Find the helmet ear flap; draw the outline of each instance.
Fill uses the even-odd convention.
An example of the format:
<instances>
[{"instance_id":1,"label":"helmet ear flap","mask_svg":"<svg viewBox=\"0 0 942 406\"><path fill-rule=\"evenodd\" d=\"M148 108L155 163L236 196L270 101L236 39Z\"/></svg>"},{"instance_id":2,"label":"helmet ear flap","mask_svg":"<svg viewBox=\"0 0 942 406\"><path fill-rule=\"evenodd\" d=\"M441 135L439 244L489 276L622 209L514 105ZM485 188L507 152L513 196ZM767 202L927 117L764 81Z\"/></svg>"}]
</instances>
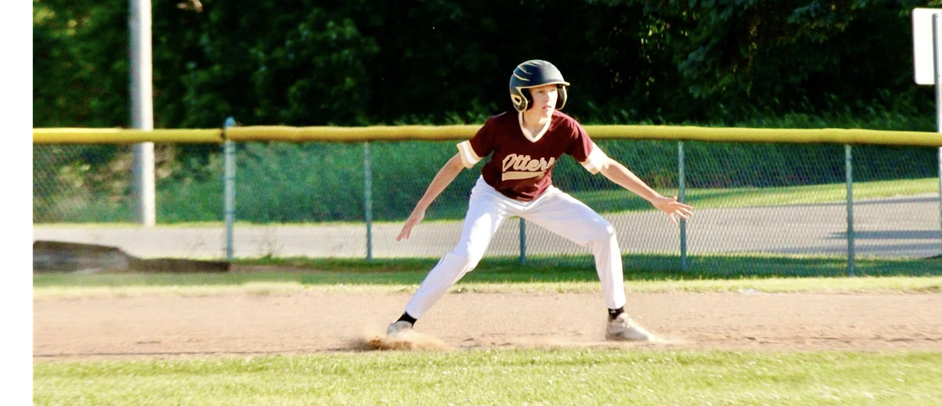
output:
<instances>
[{"instance_id":1,"label":"helmet ear flap","mask_svg":"<svg viewBox=\"0 0 942 406\"><path fill-rule=\"evenodd\" d=\"M532 104L532 100L529 93L526 89L514 89L517 91L511 94L512 102L516 110L522 112L528 109Z\"/></svg>"},{"instance_id":2,"label":"helmet ear flap","mask_svg":"<svg viewBox=\"0 0 942 406\"><path fill-rule=\"evenodd\" d=\"M563 85L557 85L557 95L556 110L561 110L565 106L568 96L567 86Z\"/></svg>"}]
</instances>

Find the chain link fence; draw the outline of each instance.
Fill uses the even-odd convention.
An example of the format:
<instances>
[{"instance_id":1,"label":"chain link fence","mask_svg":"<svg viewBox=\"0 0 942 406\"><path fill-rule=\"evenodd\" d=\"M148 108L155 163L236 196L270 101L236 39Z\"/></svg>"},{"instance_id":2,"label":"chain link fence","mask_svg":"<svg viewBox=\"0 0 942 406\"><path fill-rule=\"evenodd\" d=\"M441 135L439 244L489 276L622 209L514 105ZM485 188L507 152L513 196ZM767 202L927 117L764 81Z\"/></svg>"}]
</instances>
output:
<instances>
[{"instance_id":1,"label":"chain link fence","mask_svg":"<svg viewBox=\"0 0 942 406\"><path fill-rule=\"evenodd\" d=\"M645 201L599 175L591 175L569 157L559 160L553 174L555 184L601 213L615 225L627 268L643 261L654 267L678 269L682 250L690 256L692 268L718 266L711 258L734 256L788 256L808 259L846 257L851 246L859 257L914 258L938 256L942 253L937 148L860 146L852 147L853 233L848 235L847 150L842 144L767 144L618 140L598 140L599 146L664 195L682 195L696 210L684 233ZM462 172L433 204L408 241L394 241L404 221L441 166L456 152L455 141L403 141L360 143L328 143L248 142L236 144L236 221L233 240L235 257L327 257L378 258L439 257L452 249L458 239L469 196L482 164ZM92 243L116 246L140 257L221 258L227 254L223 219L223 155L218 145L159 145L157 149L157 228L134 226L130 182L131 147L110 145L33 145L33 209L34 239ZM485 257L518 257L527 262L592 265L589 250L514 217L500 228ZM678 175L681 164L684 169L683 189Z\"/></svg>"}]
</instances>

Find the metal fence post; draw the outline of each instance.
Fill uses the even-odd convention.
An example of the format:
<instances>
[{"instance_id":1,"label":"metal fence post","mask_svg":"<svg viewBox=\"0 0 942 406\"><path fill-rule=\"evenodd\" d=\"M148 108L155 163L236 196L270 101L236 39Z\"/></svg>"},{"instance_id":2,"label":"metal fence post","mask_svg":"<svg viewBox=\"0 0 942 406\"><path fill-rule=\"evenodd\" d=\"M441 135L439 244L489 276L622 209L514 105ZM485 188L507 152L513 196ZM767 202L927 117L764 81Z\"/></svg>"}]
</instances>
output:
<instances>
[{"instance_id":1,"label":"metal fence post","mask_svg":"<svg viewBox=\"0 0 942 406\"><path fill-rule=\"evenodd\" d=\"M853 202L852 185L853 181L852 170L852 147L849 145L845 145L846 186L847 192L847 232L848 254L848 276L855 276L855 240L853 214Z\"/></svg>"},{"instance_id":2,"label":"metal fence post","mask_svg":"<svg viewBox=\"0 0 942 406\"><path fill-rule=\"evenodd\" d=\"M366 258L367 262L372 262L372 188L371 165L371 153L370 144L368 141L364 143L364 211L366 226Z\"/></svg>"},{"instance_id":3,"label":"metal fence post","mask_svg":"<svg viewBox=\"0 0 942 406\"><path fill-rule=\"evenodd\" d=\"M678 141L678 174L679 200L682 204L686 202L685 173L685 158L683 141ZM680 235L681 265L681 270L684 271L687 269L687 243L686 220L682 218L680 220Z\"/></svg>"},{"instance_id":4,"label":"metal fence post","mask_svg":"<svg viewBox=\"0 0 942 406\"><path fill-rule=\"evenodd\" d=\"M232 116L225 120L223 133L224 145L224 216L226 231L226 255L227 261L233 261L234 245L234 238L235 204L235 170L234 143L228 137L226 133L229 128L233 127L237 124Z\"/></svg>"},{"instance_id":5,"label":"metal fence post","mask_svg":"<svg viewBox=\"0 0 942 406\"><path fill-rule=\"evenodd\" d=\"M520 249L519 260L521 264L526 264L526 232L525 219L521 217L519 220Z\"/></svg>"}]
</instances>

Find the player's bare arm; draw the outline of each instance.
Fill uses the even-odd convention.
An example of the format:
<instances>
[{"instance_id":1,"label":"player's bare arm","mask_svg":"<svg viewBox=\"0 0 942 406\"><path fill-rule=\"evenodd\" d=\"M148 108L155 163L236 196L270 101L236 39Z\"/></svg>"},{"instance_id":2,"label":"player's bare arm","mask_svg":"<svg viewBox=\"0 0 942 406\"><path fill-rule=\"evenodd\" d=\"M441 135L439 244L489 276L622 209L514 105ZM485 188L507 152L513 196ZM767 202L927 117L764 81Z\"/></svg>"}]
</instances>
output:
<instances>
[{"instance_id":1,"label":"player's bare arm","mask_svg":"<svg viewBox=\"0 0 942 406\"><path fill-rule=\"evenodd\" d=\"M656 208L668 214L672 222L678 223L678 218L689 219L692 214L692 206L677 201L677 196L667 197L663 196L651 188L626 167L613 159L606 157L606 161L601 166L600 171L606 178L649 201Z\"/></svg>"},{"instance_id":2,"label":"player's bare arm","mask_svg":"<svg viewBox=\"0 0 942 406\"><path fill-rule=\"evenodd\" d=\"M408 239L411 233L411 229L416 225L423 220L426 210L431 204L441 193L454 180L464 167L459 154L456 154L444 165L433 179L423 196L416 205L396 239L398 241L404 238Z\"/></svg>"}]
</instances>

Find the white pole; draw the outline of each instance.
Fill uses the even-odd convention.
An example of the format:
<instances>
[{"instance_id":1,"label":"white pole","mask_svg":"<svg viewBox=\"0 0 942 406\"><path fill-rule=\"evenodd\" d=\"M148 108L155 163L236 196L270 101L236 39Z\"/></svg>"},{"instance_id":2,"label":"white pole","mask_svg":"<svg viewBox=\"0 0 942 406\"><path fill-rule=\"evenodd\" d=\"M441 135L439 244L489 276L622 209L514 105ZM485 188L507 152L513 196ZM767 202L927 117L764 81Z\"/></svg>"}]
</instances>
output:
<instances>
[{"instance_id":1,"label":"white pole","mask_svg":"<svg viewBox=\"0 0 942 406\"><path fill-rule=\"evenodd\" d=\"M942 39L940 35L938 24L939 14L932 14L933 47L934 76L936 99L937 121L937 132L942 133L942 58L942 51L939 50L942 45ZM939 177L940 193L940 216L942 216L942 148L938 148L938 155ZM942 221L939 225L942 226Z\"/></svg>"},{"instance_id":2,"label":"white pole","mask_svg":"<svg viewBox=\"0 0 942 406\"><path fill-rule=\"evenodd\" d=\"M151 33L151 0L131 0L129 24L130 32L130 78L131 120L132 128L144 130L153 130ZM153 226L156 221L154 164L154 145L150 142L135 144L133 148L132 177L132 185L135 207L136 220L145 226Z\"/></svg>"}]
</instances>

